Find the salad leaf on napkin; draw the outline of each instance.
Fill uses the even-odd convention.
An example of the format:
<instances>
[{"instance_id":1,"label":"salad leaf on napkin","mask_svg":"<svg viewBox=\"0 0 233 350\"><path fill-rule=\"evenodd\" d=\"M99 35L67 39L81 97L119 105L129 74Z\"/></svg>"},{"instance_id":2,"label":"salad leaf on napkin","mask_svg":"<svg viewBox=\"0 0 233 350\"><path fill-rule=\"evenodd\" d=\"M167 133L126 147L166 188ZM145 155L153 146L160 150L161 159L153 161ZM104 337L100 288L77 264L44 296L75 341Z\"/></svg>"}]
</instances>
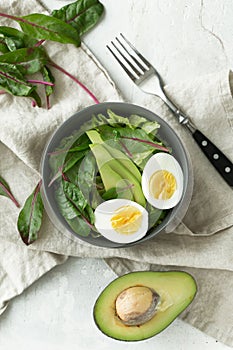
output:
<instances>
[{"instance_id":1,"label":"salad leaf on napkin","mask_svg":"<svg viewBox=\"0 0 233 350\"><path fill-rule=\"evenodd\" d=\"M0 195L7 197L12 200L14 204L18 207L20 207L19 203L18 202L13 195L7 182L0 176Z\"/></svg>"},{"instance_id":2,"label":"salad leaf on napkin","mask_svg":"<svg viewBox=\"0 0 233 350\"><path fill-rule=\"evenodd\" d=\"M43 181L40 181L31 195L27 199L22 210L19 215L17 224L18 230L23 241L26 245L30 244L38 238L38 233L40 229L42 222L43 210L44 208L41 196L40 189Z\"/></svg>"},{"instance_id":3,"label":"salad leaf on napkin","mask_svg":"<svg viewBox=\"0 0 233 350\"><path fill-rule=\"evenodd\" d=\"M69 4L58 10L53 11L52 15L47 15L35 13L20 17L4 13L0 13L0 17L5 17L18 23L21 27L22 31L14 28L4 26L0 26L0 47L2 67L10 64L14 64L20 71L25 82L30 81L36 84L45 84L46 102L47 108L50 108L49 96L53 93L55 81L52 72L47 66L50 66L64 74L80 86L92 98L95 103L100 103L95 96L86 86L75 77L50 59L45 49L41 46L45 40L55 41L64 44L73 44L80 47L81 41L80 36L95 25L100 18L103 12L103 5L97 0L77 0L76 2ZM38 86L35 85L32 93L19 94L17 89L6 88L5 84L1 84L0 80L0 88L13 95L18 96L30 97L33 101L33 106L41 106L41 102L36 90ZM37 80L29 79L28 75L33 74L40 71L44 80ZM12 79L14 75L12 71Z\"/></svg>"},{"instance_id":4,"label":"salad leaf on napkin","mask_svg":"<svg viewBox=\"0 0 233 350\"><path fill-rule=\"evenodd\" d=\"M41 71L43 78L44 82L48 82L54 84L52 85L45 85L46 102L47 108L48 109L50 109L50 102L49 98L52 94L54 91L55 79L50 69L49 69L45 64L41 70Z\"/></svg>"},{"instance_id":5,"label":"salad leaf on napkin","mask_svg":"<svg viewBox=\"0 0 233 350\"><path fill-rule=\"evenodd\" d=\"M7 67L8 65L12 65L16 66L17 70L18 68L25 79L27 74L28 75L36 73L40 71L47 63L49 59L45 50L43 47L34 47L29 49L27 48L22 48L0 55L0 63L1 63L3 67Z\"/></svg>"},{"instance_id":6,"label":"salad leaf on napkin","mask_svg":"<svg viewBox=\"0 0 233 350\"><path fill-rule=\"evenodd\" d=\"M14 51L21 48L28 47L32 47L37 43L36 39L32 38L25 33L17 29L5 26L0 26L0 40L2 44L4 43L6 47L5 52ZM0 52L2 52L1 49L0 47Z\"/></svg>"},{"instance_id":7,"label":"salad leaf on napkin","mask_svg":"<svg viewBox=\"0 0 233 350\"><path fill-rule=\"evenodd\" d=\"M10 64L4 64L0 62L0 88L5 90L5 91L13 94L17 96L31 96L32 92L35 91L36 87L26 81L21 71L16 65Z\"/></svg>"},{"instance_id":8,"label":"salad leaf on napkin","mask_svg":"<svg viewBox=\"0 0 233 350\"><path fill-rule=\"evenodd\" d=\"M80 44L80 38L79 34L73 27L62 21L58 19L51 16L36 13L21 17L19 16L13 16L8 14L0 13L0 16L8 18L15 21L19 23L24 33L25 33L33 38L41 40L48 40L55 41L63 43L70 43L79 46Z\"/></svg>"},{"instance_id":9,"label":"salad leaf on napkin","mask_svg":"<svg viewBox=\"0 0 233 350\"><path fill-rule=\"evenodd\" d=\"M84 34L96 24L100 18L103 12L103 5L97 0L80 0L62 7L60 10L54 10L51 15L56 18L60 19L74 27L78 31L80 35Z\"/></svg>"},{"instance_id":10,"label":"salad leaf on napkin","mask_svg":"<svg viewBox=\"0 0 233 350\"><path fill-rule=\"evenodd\" d=\"M20 25L24 33L29 35L34 38L41 40L49 40L58 42L63 43L70 43L76 45L74 46L79 46L81 42L79 32L71 26L65 22L59 19L52 16L41 14L34 13L15 20L20 23Z\"/></svg>"}]
</instances>

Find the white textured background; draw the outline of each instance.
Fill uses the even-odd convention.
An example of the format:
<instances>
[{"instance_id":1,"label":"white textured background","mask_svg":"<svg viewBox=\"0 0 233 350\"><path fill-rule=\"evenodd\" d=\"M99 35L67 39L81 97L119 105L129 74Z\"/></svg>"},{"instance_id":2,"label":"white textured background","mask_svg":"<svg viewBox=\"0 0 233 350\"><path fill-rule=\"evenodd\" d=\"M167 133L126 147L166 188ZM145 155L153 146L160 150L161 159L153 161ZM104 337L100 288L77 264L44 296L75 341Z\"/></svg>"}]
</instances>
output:
<instances>
[{"instance_id":1,"label":"white textured background","mask_svg":"<svg viewBox=\"0 0 233 350\"><path fill-rule=\"evenodd\" d=\"M233 0L127 0L101 0L107 10L104 19L97 28L84 37L84 41L107 69L127 100L137 103L143 103L145 96L134 87L111 57L104 46L122 31L156 67L161 73L166 83L173 83L181 79L191 79L200 75L233 66ZM100 292L115 276L101 260L85 259L75 259L71 258L65 265L57 267L37 282L13 302L0 319L0 349L5 350L17 349L30 350L57 350L72 349L88 350L120 349L129 350L133 349L186 350L223 350L229 348L179 320L175 321L169 328L157 336L149 340L137 343L121 343L110 339L102 335L94 325L92 317L92 310L95 300ZM48 0L43 1L51 9L60 7L70 1Z\"/></svg>"}]
</instances>

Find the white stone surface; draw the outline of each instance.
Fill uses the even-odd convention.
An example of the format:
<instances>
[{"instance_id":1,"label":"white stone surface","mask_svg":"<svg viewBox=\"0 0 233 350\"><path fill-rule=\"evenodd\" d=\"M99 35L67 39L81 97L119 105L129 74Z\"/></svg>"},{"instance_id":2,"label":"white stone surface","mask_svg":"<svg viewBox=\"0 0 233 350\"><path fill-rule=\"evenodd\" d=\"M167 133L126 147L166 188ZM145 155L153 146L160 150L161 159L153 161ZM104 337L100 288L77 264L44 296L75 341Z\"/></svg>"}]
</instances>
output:
<instances>
[{"instance_id":1,"label":"white stone surface","mask_svg":"<svg viewBox=\"0 0 233 350\"><path fill-rule=\"evenodd\" d=\"M106 9L106 13L100 25L92 32L85 36L84 41L107 69L127 100L143 104L144 96L126 77L107 51L106 46L115 36L122 32L134 43L157 68L162 74L167 84L182 79L191 79L195 76L232 66L233 54L233 3L229 0L142 0L102 0ZM56 268L42 278L21 295L14 300L0 319L0 349L5 350L21 349L26 350L60 350L69 349L94 350L115 349L134 350L139 349L182 350L186 349L193 350L223 350L229 348L181 321L177 320L163 332L154 338L138 343L125 343L115 341L102 335L93 322L92 311L95 300L100 292L115 276L103 261L91 259L77 259L71 258L67 263ZM60 7L70 1L48 0L43 1L51 9Z\"/></svg>"},{"instance_id":2,"label":"white stone surface","mask_svg":"<svg viewBox=\"0 0 233 350\"><path fill-rule=\"evenodd\" d=\"M13 350L17 349L28 350L62 350L66 349L73 350L79 349L84 350L150 350L154 349L165 350L225 350L229 348L181 321L177 320L163 332L155 337L145 341L132 343L119 342L103 335L95 326L92 315L93 306L97 297L102 290L115 276L101 260L71 258L66 264L57 267L34 284L12 302L0 319L0 350Z\"/></svg>"}]
</instances>

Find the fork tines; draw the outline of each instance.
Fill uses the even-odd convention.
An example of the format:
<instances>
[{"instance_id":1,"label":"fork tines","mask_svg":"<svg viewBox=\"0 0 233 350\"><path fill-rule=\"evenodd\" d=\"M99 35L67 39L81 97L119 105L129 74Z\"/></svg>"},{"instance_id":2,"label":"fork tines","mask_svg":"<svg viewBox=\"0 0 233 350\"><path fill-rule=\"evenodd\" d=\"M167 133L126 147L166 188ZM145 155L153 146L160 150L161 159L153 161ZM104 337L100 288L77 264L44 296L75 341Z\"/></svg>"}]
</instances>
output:
<instances>
[{"instance_id":1,"label":"fork tines","mask_svg":"<svg viewBox=\"0 0 233 350\"><path fill-rule=\"evenodd\" d=\"M120 36L115 38L115 42L111 40L111 46L107 45L107 48L125 71L128 75L134 82L146 73L151 67L151 65L138 51L124 36L121 32Z\"/></svg>"}]
</instances>

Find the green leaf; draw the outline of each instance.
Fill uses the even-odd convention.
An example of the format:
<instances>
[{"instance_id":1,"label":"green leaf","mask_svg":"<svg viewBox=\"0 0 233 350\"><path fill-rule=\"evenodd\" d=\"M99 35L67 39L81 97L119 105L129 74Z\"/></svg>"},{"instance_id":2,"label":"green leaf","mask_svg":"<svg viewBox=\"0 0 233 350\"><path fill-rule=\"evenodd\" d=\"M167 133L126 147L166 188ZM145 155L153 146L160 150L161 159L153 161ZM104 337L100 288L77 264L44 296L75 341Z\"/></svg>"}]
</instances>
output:
<instances>
[{"instance_id":1,"label":"green leaf","mask_svg":"<svg viewBox=\"0 0 233 350\"><path fill-rule=\"evenodd\" d=\"M114 199L118 198L118 193L116 187L114 187L104 192L104 195L103 193L102 197L105 201L107 200Z\"/></svg>"},{"instance_id":2,"label":"green leaf","mask_svg":"<svg viewBox=\"0 0 233 350\"><path fill-rule=\"evenodd\" d=\"M88 234L89 233L91 225L93 224L94 220L94 214L92 209L87 200L84 196L81 190L74 184L68 181L66 181L62 180L63 184L63 189L66 197L71 203L80 213L81 215L76 217L74 221L76 229L75 232L79 231L82 232L84 227L88 226L89 228ZM66 217L67 222L70 224L69 219L68 221ZM80 227L78 229L78 225L79 223Z\"/></svg>"},{"instance_id":3,"label":"green leaf","mask_svg":"<svg viewBox=\"0 0 233 350\"><path fill-rule=\"evenodd\" d=\"M118 115L111 110L110 109L106 112L108 113L109 119L108 123L113 126L117 124L123 124L127 126L132 129L140 128L141 130L145 131L146 134L151 134L156 135L157 131L160 126L156 121L150 121L147 119L138 115L131 115L127 118Z\"/></svg>"},{"instance_id":4,"label":"green leaf","mask_svg":"<svg viewBox=\"0 0 233 350\"><path fill-rule=\"evenodd\" d=\"M22 41L21 41L17 39L9 38L5 38L5 42L9 50L9 51L13 51L17 50L17 48L22 46L23 45Z\"/></svg>"},{"instance_id":5,"label":"green leaf","mask_svg":"<svg viewBox=\"0 0 233 350\"><path fill-rule=\"evenodd\" d=\"M12 200L17 207L21 206L19 204L13 195L7 182L0 176L0 195L7 197Z\"/></svg>"},{"instance_id":6,"label":"green leaf","mask_svg":"<svg viewBox=\"0 0 233 350\"><path fill-rule=\"evenodd\" d=\"M79 0L67 5L58 10L54 10L52 13L52 16L58 18L67 23L71 25L79 32L80 36L82 35L95 25L99 20L103 12L104 8L102 4L97 0Z\"/></svg>"},{"instance_id":7,"label":"green leaf","mask_svg":"<svg viewBox=\"0 0 233 350\"><path fill-rule=\"evenodd\" d=\"M53 182L61 177L62 173L66 173L71 171L73 179L74 178L72 169L75 165L75 170L78 169L80 162L86 154L89 149L89 139L86 134L81 134L75 131L71 136L66 137L61 140L60 144L50 155L49 163L52 171L52 179L49 185L51 185ZM77 150L75 152L74 150L77 146ZM77 182L75 181L71 179L71 182ZM69 179L70 178L70 174L68 174Z\"/></svg>"},{"instance_id":8,"label":"green leaf","mask_svg":"<svg viewBox=\"0 0 233 350\"><path fill-rule=\"evenodd\" d=\"M65 172L65 174L70 181L71 182L78 186L78 174L80 165L82 161L82 159L81 159L73 165L69 170Z\"/></svg>"},{"instance_id":9,"label":"green leaf","mask_svg":"<svg viewBox=\"0 0 233 350\"><path fill-rule=\"evenodd\" d=\"M78 216L72 219L68 219L66 220L67 222L74 232L75 233L80 236L87 237L90 233L91 229L90 226L80 217Z\"/></svg>"},{"instance_id":10,"label":"green leaf","mask_svg":"<svg viewBox=\"0 0 233 350\"><path fill-rule=\"evenodd\" d=\"M121 198L132 200L134 200L133 197L132 193L130 190L130 185L127 186L127 182L126 180L122 180L121 186L111 188L103 193L102 197L105 201L108 200L112 199Z\"/></svg>"},{"instance_id":11,"label":"green leaf","mask_svg":"<svg viewBox=\"0 0 233 350\"><path fill-rule=\"evenodd\" d=\"M23 31L30 36L39 40L49 40L58 42L63 43L70 43L75 45L79 47L81 43L79 34L78 34L77 30L70 25L57 18L47 15L34 13L29 15L16 18L20 25Z\"/></svg>"},{"instance_id":12,"label":"green leaf","mask_svg":"<svg viewBox=\"0 0 233 350\"><path fill-rule=\"evenodd\" d=\"M160 126L156 121L150 121L143 117L136 115L131 115L128 117L124 117L116 114L116 113L109 109L107 112L108 116L101 114L94 116L87 122L82 125L81 130L85 131L89 129L94 129L98 130L105 142L114 148L116 148L123 152L134 161L137 166L143 169L147 161L152 154L158 151L154 146L141 142L137 142L134 140L124 139L120 137L137 138L161 145L163 144L155 138L157 131Z\"/></svg>"},{"instance_id":13,"label":"green leaf","mask_svg":"<svg viewBox=\"0 0 233 350\"><path fill-rule=\"evenodd\" d=\"M46 52L44 48L42 47L34 47L32 48L24 48L11 52L9 52L0 56L0 63L11 64L15 65L20 72L24 75L29 74L33 74L41 70L43 67L48 61L48 57Z\"/></svg>"},{"instance_id":14,"label":"green leaf","mask_svg":"<svg viewBox=\"0 0 233 350\"><path fill-rule=\"evenodd\" d=\"M31 98L32 98L32 99L38 107L41 107L42 106L41 99L37 92L34 90L27 96Z\"/></svg>"},{"instance_id":15,"label":"green leaf","mask_svg":"<svg viewBox=\"0 0 233 350\"><path fill-rule=\"evenodd\" d=\"M23 241L27 246L36 240L37 240L39 231L42 223L43 209L44 208L40 192L42 181L40 181L31 195L27 199L22 210L19 215L17 224L18 230Z\"/></svg>"},{"instance_id":16,"label":"green leaf","mask_svg":"<svg viewBox=\"0 0 233 350\"><path fill-rule=\"evenodd\" d=\"M69 200L80 212L81 213L83 213L85 208L87 204L87 200L84 196L81 190L74 184L68 181L63 181L63 188L65 195Z\"/></svg>"},{"instance_id":17,"label":"green leaf","mask_svg":"<svg viewBox=\"0 0 233 350\"><path fill-rule=\"evenodd\" d=\"M116 126L123 126L121 125L127 126L132 129L136 128L134 127L136 126L132 125L129 119L129 118L118 115L111 110L109 109L108 108L107 113L109 118L108 119L108 124L109 124L115 127Z\"/></svg>"},{"instance_id":18,"label":"green leaf","mask_svg":"<svg viewBox=\"0 0 233 350\"><path fill-rule=\"evenodd\" d=\"M7 46L3 40L2 41L0 37L0 52L3 54L9 52L9 48L8 50Z\"/></svg>"},{"instance_id":19,"label":"green leaf","mask_svg":"<svg viewBox=\"0 0 233 350\"><path fill-rule=\"evenodd\" d=\"M91 224L94 225L95 218L93 209L92 208L88 203L85 209L85 216L88 217Z\"/></svg>"},{"instance_id":20,"label":"green leaf","mask_svg":"<svg viewBox=\"0 0 233 350\"><path fill-rule=\"evenodd\" d=\"M60 212L64 218L70 220L80 215L80 213L77 209L67 198L64 192L62 182L60 182L60 184L55 192L56 201Z\"/></svg>"},{"instance_id":21,"label":"green leaf","mask_svg":"<svg viewBox=\"0 0 233 350\"><path fill-rule=\"evenodd\" d=\"M78 185L82 192L85 197L89 200L89 196L90 194L94 189L93 187L96 169L96 162L94 157L92 153L90 151L84 158L81 163L79 169L77 176L78 174Z\"/></svg>"},{"instance_id":22,"label":"green leaf","mask_svg":"<svg viewBox=\"0 0 233 350\"><path fill-rule=\"evenodd\" d=\"M55 83L55 79L53 75L52 74L51 70L46 66L43 66L41 71L42 73L43 79L45 82L49 82L54 84ZM52 86L46 85L45 88L46 96L50 96L53 92L54 90L54 86Z\"/></svg>"},{"instance_id":23,"label":"green leaf","mask_svg":"<svg viewBox=\"0 0 233 350\"><path fill-rule=\"evenodd\" d=\"M70 157L64 159L65 155L61 154L53 156L50 159L50 166L53 170L54 168L53 176L50 182L49 186L56 180L60 178L62 175L62 173L66 173L68 171L84 157L86 153L86 151L80 151L82 152L77 152L73 153L72 152Z\"/></svg>"},{"instance_id":24,"label":"green leaf","mask_svg":"<svg viewBox=\"0 0 233 350\"><path fill-rule=\"evenodd\" d=\"M151 134L155 135L157 131L160 126L156 121L149 121L145 118L137 115L130 115L129 117L125 117L118 115L114 112L108 108L107 112L108 116L102 115L104 114L99 114L96 116L92 116L92 118L88 121L82 125L81 130L85 131L89 129L97 128L105 125L115 127L113 128L120 127L127 127L134 130L137 128L144 130L146 134Z\"/></svg>"},{"instance_id":25,"label":"green leaf","mask_svg":"<svg viewBox=\"0 0 233 350\"><path fill-rule=\"evenodd\" d=\"M167 213L166 212L165 210L158 209L154 207L148 203L147 204L147 208L146 208L149 214L149 229L156 226L160 223L160 219L161 219L163 213Z\"/></svg>"},{"instance_id":26,"label":"green leaf","mask_svg":"<svg viewBox=\"0 0 233 350\"><path fill-rule=\"evenodd\" d=\"M30 37L24 33L23 32L11 27L1 26L0 27L0 40L5 43L8 49L6 52L9 50L10 51L14 51L20 48L30 47L34 46L37 42L37 40L33 38Z\"/></svg>"},{"instance_id":27,"label":"green leaf","mask_svg":"<svg viewBox=\"0 0 233 350\"><path fill-rule=\"evenodd\" d=\"M136 138L157 144L162 146L162 143L157 141L155 142L152 134L148 135L143 129L137 128L134 129L128 126L122 127L118 127L118 126L114 128L108 125L103 125L99 127L99 132L101 133L102 137L107 144L112 147L116 148L125 153L133 160L136 165L142 169L144 168L146 162L151 155L158 151L155 147L147 143L143 142L138 142L130 138Z\"/></svg>"},{"instance_id":28,"label":"green leaf","mask_svg":"<svg viewBox=\"0 0 233 350\"><path fill-rule=\"evenodd\" d=\"M55 195L59 210L61 214L72 229L75 233L82 236L86 236L90 233L91 227L90 227L94 222L94 214L92 208L87 204L85 204L85 200L82 195L81 191L79 191L77 187L73 184L66 182L63 179L60 184L55 193ZM65 190L71 195L71 199L66 195ZM76 200L77 193L80 198Z\"/></svg>"},{"instance_id":29,"label":"green leaf","mask_svg":"<svg viewBox=\"0 0 233 350\"><path fill-rule=\"evenodd\" d=\"M108 125L109 118L108 118L102 114L98 114L97 116L95 115L93 115L91 119L84 123L80 128L81 131L84 132L85 132L90 129L94 129L99 127L99 126L107 124Z\"/></svg>"},{"instance_id":30,"label":"green leaf","mask_svg":"<svg viewBox=\"0 0 233 350\"><path fill-rule=\"evenodd\" d=\"M13 95L18 96L30 96L36 88L36 87L26 82L21 72L16 66L12 64L2 63L0 61L0 88L1 88Z\"/></svg>"},{"instance_id":31,"label":"green leaf","mask_svg":"<svg viewBox=\"0 0 233 350\"><path fill-rule=\"evenodd\" d=\"M160 125L158 122L154 121L149 121L145 118L137 115L130 115L129 118L130 123L136 128L140 128L142 130L146 132L146 134L151 134L155 135L160 127Z\"/></svg>"}]
</instances>

